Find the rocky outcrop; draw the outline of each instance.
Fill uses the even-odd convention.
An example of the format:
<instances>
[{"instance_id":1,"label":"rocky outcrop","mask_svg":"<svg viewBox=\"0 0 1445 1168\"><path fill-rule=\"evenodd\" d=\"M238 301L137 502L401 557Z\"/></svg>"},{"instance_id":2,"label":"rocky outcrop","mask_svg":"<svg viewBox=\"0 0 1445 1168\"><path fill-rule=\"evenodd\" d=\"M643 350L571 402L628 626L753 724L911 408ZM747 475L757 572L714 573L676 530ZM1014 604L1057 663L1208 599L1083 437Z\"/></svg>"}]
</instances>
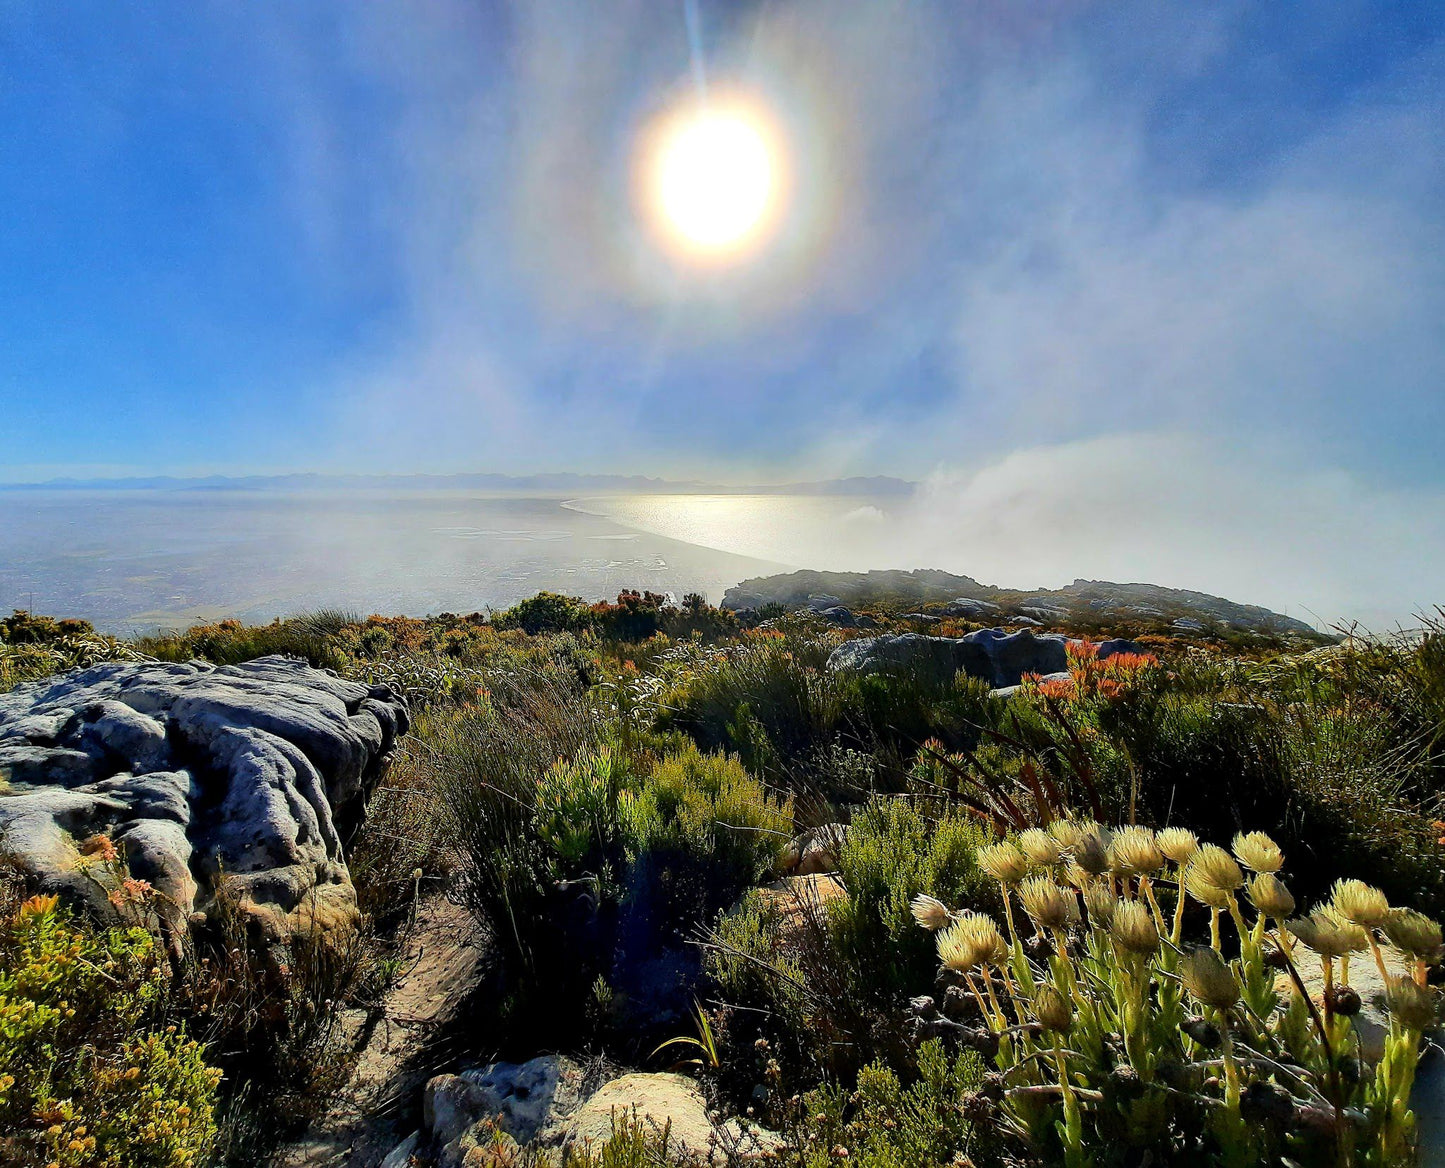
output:
<instances>
[{"instance_id":1,"label":"rocky outcrop","mask_svg":"<svg viewBox=\"0 0 1445 1168\"><path fill-rule=\"evenodd\" d=\"M304 928L346 928L356 917L355 896L344 861L344 848L359 826L385 757L409 723L405 703L388 689L352 682L290 658L268 657L229 667L204 663L111 663L26 685L0 697L0 850L40 886L83 903L102 916L128 909L111 856L122 859L131 877L153 887L143 904L161 922L175 927L210 909L222 888L267 938L278 939Z\"/></svg>"},{"instance_id":2,"label":"rocky outcrop","mask_svg":"<svg viewBox=\"0 0 1445 1168\"><path fill-rule=\"evenodd\" d=\"M1078 579L1063 588L1025 592L985 585L970 577L935 570L850 572L803 571L746 580L726 591L720 606L735 611L780 603L791 609L836 606L913 613L926 606L941 606L944 615L1018 623L1018 618L1034 620L1029 612L1042 609L1042 620L1051 625L1067 619L1087 618L1093 628L1101 618L1164 630L1177 618L1191 623L1174 627L1181 632L1203 633L1218 628L1317 643L1333 641L1302 621L1262 608L1199 592L1139 583L1121 583Z\"/></svg>"},{"instance_id":3,"label":"rocky outcrop","mask_svg":"<svg viewBox=\"0 0 1445 1168\"><path fill-rule=\"evenodd\" d=\"M835 872L838 866L838 854L848 835L848 825L834 822L821 825L807 830L795 836L783 850L776 865L776 871L781 875L802 876Z\"/></svg>"},{"instance_id":4,"label":"rocky outcrop","mask_svg":"<svg viewBox=\"0 0 1445 1168\"><path fill-rule=\"evenodd\" d=\"M599 1150L613 1134L615 1120L637 1120L647 1131L669 1131L669 1149L678 1162L720 1163L772 1158L781 1146L781 1137L740 1118L715 1125L697 1081L679 1074L634 1072L614 1077L591 1078L578 1063L561 1056L545 1055L520 1064L496 1063L457 1074L438 1075L427 1083L423 1103L423 1125L387 1157L384 1164L396 1168L409 1163L438 1168L471 1168L520 1162L522 1147L535 1153L547 1149Z\"/></svg>"},{"instance_id":5,"label":"rocky outcrop","mask_svg":"<svg viewBox=\"0 0 1445 1168\"><path fill-rule=\"evenodd\" d=\"M1009 634L1001 628L979 630L956 639L909 633L846 641L830 654L827 664L830 670L854 670L866 673L897 671L919 672L944 682L959 673L987 681L994 689L1017 687L1025 674L1043 677L1063 673L1068 667L1069 639L1058 635L1036 634L1026 628ZM1122 652L1142 652L1140 645L1122 638L1099 642L1095 654L1101 660Z\"/></svg>"},{"instance_id":6,"label":"rocky outcrop","mask_svg":"<svg viewBox=\"0 0 1445 1168\"><path fill-rule=\"evenodd\" d=\"M1017 685L1025 673L1049 674L1067 667L1067 641L1064 637L1036 635L1027 629L1010 634L1001 629L986 629L958 638L933 637L920 634L904 634L852 640L834 650L827 661L829 670L854 670L867 673L901 670L924 673L941 681L950 679L959 672L988 681L994 687Z\"/></svg>"}]
</instances>

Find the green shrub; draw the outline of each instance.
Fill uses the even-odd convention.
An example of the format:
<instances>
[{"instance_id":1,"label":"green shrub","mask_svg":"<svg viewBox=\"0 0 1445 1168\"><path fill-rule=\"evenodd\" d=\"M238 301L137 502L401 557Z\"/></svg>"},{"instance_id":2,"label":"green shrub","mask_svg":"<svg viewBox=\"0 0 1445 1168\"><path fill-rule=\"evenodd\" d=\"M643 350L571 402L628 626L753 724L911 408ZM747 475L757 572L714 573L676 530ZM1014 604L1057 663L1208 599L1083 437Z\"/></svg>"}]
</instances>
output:
<instances>
[{"instance_id":1,"label":"green shrub","mask_svg":"<svg viewBox=\"0 0 1445 1168\"><path fill-rule=\"evenodd\" d=\"M983 907L995 903L995 891L976 866L976 849L991 838L986 828L973 819L951 811L934 820L923 814L925 805L906 797L877 798L855 813L847 838L838 853L839 873L849 897L830 906L829 939L837 959L847 972L851 997L881 1011L894 1006L927 979L934 965L931 948L915 929L910 904L920 892L958 903Z\"/></svg>"},{"instance_id":2,"label":"green shrub","mask_svg":"<svg viewBox=\"0 0 1445 1168\"><path fill-rule=\"evenodd\" d=\"M623 807L632 855L649 858L654 863L692 858L707 878L707 892L695 919L702 920L727 904L769 872L792 833L791 802L769 796L760 782L748 773L734 756L702 754L693 744L658 761L636 792L628 794Z\"/></svg>"},{"instance_id":3,"label":"green shrub","mask_svg":"<svg viewBox=\"0 0 1445 1168\"><path fill-rule=\"evenodd\" d=\"M34 897L19 905L0 903L0 1156L6 1164L84 1168L184 1168L201 1163L214 1138L213 1101L221 1072L208 1067L200 1045L172 1026L153 1031L163 1004L167 980L149 934L138 927L95 932L71 920L52 897Z\"/></svg>"},{"instance_id":4,"label":"green shrub","mask_svg":"<svg viewBox=\"0 0 1445 1168\"><path fill-rule=\"evenodd\" d=\"M824 1089L811 1093L805 1102L800 1144L802 1168L829 1168L841 1162L861 1168L949 1168L962 1162L976 1163L989 1147L965 1116L964 1108L978 1087L983 1073L983 1062L973 1050L955 1051L951 1057L939 1040L933 1038L919 1045L915 1080L905 1087L894 1070L881 1062L873 1062L859 1073L856 1090L850 1099L837 1089Z\"/></svg>"},{"instance_id":5,"label":"green shrub","mask_svg":"<svg viewBox=\"0 0 1445 1168\"><path fill-rule=\"evenodd\" d=\"M710 939L707 967L719 1006L717 1022L736 1063L726 1073L739 1082L756 1080L762 1069L748 1052L760 1038L766 1041L789 1093L826 1075L850 1079L875 1054L900 1067L911 1059L904 1018L907 999L932 978L935 962L931 945L916 929L910 902L923 891L986 907L997 902L997 893L977 868L975 852L990 837L985 827L952 812L932 821L911 798L877 798L855 815L846 840L839 850L839 876L848 896L817 905L805 893L785 919L776 898L754 895L719 923Z\"/></svg>"},{"instance_id":6,"label":"green shrub","mask_svg":"<svg viewBox=\"0 0 1445 1168\"><path fill-rule=\"evenodd\" d=\"M135 644L139 650L158 660L179 662L199 658L219 664L238 664L264 656L281 655L303 658L315 667L343 670L348 662L338 640L338 634L346 622L360 619L340 613L323 611L283 620L278 619L267 625L247 626L235 620L196 626L182 632L172 632L138 639Z\"/></svg>"},{"instance_id":7,"label":"green shrub","mask_svg":"<svg viewBox=\"0 0 1445 1168\"><path fill-rule=\"evenodd\" d=\"M543 590L498 614L493 619L494 626L500 629L519 629L529 634L568 632L579 632L590 628L594 622L591 607L583 600Z\"/></svg>"}]
</instances>

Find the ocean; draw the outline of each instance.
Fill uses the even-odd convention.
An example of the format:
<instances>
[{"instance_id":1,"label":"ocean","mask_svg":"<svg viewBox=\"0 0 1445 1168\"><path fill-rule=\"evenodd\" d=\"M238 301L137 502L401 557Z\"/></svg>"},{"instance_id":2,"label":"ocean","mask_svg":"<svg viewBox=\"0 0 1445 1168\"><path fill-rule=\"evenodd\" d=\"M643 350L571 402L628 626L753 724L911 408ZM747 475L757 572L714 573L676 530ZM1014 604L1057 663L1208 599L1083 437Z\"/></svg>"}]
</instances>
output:
<instances>
[{"instance_id":1,"label":"ocean","mask_svg":"<svg viewBox=\"0 0 1445 1168\"><path fill-rule=\"evenodd\" d=\"M613 496L595 499L522 497L465 491L189 489L0 490L0 610L15 608L88 619L103 630L123 635L231 617L252 622L324 607L391 614L421 615L504 607L543 588L600 600L630 587L675 594L698 591L718 602L727 587L749 577L813 565L799 532L826 530L873 506L865 499L791 496Z\"/></svg>"}]
</instances>

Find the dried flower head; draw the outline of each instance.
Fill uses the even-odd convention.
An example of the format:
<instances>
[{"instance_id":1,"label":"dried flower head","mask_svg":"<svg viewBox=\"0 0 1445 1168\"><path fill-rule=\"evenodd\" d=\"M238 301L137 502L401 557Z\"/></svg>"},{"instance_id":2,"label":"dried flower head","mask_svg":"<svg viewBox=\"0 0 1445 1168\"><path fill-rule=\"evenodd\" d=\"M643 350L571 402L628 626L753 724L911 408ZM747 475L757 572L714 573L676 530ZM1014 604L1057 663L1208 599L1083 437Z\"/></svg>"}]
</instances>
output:
<instances>
[{"instance_id":1,"label":"dried flower head","mask_svg":"<svg viewBox=\"0 0 1445 1168\"><path fill-rule=\"evenodd\" d=\"M1067 819L1056 819L1049 826L1048 831L1063 850L1071 850L1075 845L1079 832L1079 826L1075 821Z\"/></svg>"},{"instance_id":2,"label":"dried flower head","mask_svg":"<svg viewBox=\"0 0 1445 1168\"><path fill-rule=\"evenodd\" d=\"M1208 947L1198 947L1186 953L1180 961L1179 972L1182 981L1191 995L1204 1004L1223 1010L1231 1008L1239 999L1239 988L1232 971L1216 951Z\"/></svg>"},{"instance_id":3,"label":"dried flower head","mask_svg":"<svg viewBox=\"0 0 1445 1168\"><path fill-rule=\"evenodd\" d=\"M1061 887L1048 875L1037 875L1027 879L1019 887L1020 899L1028 916L1041 928L1051 930L1065 930L1078 920L1077 902L1074 893Z\"/></svg>"},{"instance_id":4,"label":"dried flower head","mask_svg":"<svg viewBox=\"0 0 1445 1168\"><path fill-rule=\"evenodd\" d=\"M1075 863L1083 870L1093 876L1104 875L1109 869L1108 850L1111 836L1107 829L1096 823L1088 822L1079 825L1073 848Z\"/></svg>"},{"instance_id":5,"label":"dried flower head","mask_svg":"<svg viewBox=\"0 0 1445 1168\"><path fill-rule=\"evenodd\" d=\"M1048 868L1056 865L1061 861L1062 849L1057 840L1046 830L1039 828L1030 828L1019 834L1016 841L1019 847L1034 866Z\"/></svg>"},{"instance_id":6,"label":"dried flower head","mask_svg":"<svg viewBox=\"0 0 1445 1168\"><path fill-rule=\"evenodd\" d=\"M1003 884L1011 886L1020 883L1028 873L1028 862L1022 851L1015 845L1007 840L999 843L984 846L978 849L977 856L978 865L986 874Z\"/></svg>"},{"instance_id":7,"label":"dried flower head","mask_svg":"<svg viewBox=\"0 0 1445 1168\"><path fill-rule=\"evenodd\" d=\"M910 907L913 917L920 927L935 932L949 924L951 917L948 909L941 901L927 894L920 894L912 900Z\"/></svg>"},{"instance_id":8,"label":"dried flower head","mask_svg":"<svg viewBox=\"0 0 1445 1168\"><path fill-rule=\"evenodd\" d=\"M1039 986L1034 995L1033 1008L1035 1016L1042 1027L1052 1032L1061 1033L1068 1029L1072 1020L1072 1005L1067 997L1052 986L1046 983Z\"/></svg>"},{"instance_id":9,"label":"dried flower head","mask_svg":"<svg viewBox=\"0 0 1445 1168\"><path fill-rule=\"evenodd\" d=\"M1009 959L1009 948L995 921L987 914L965 913L959 919L958 924L963 934L974 947L977 964L1001 966Z\"/></svg>"},{"instance_id":10,"label":"dried flower head","mask_svg":"<svg viewBox=\"0 0 1445 1168\"><path fill-rule=\"evenodd\" d=\"M1171 861L1180 866L1187 864L1198 850L1199 842L1195 833L1185 828L1174 827L1165 829L1157 833L1156 842L1161 852Z\"/></svg>"},{"instance_id":11,"label":"dried flower head","mask_svg":"<svg viewBox=\"0 0 1445 1168\"><path fill-rule=\"evenodd\" d=\"M1197 899L1213 908L1222 907L1227 903L1227 895L1241 887L1244 882L1243 873L1233 857L1217 845L1205 844L1200 847L1189 864L1185 879L1188 892Z\"/></svg>"},{"instance_id":12,"label":"dried flower head","mask_svg":"<svg viewBox=\"0 0 1445 1168\"><path fill-rule=\"evenodd\" d=\"M1281 850L1268 835L1260 831L1236 834L1232 843L1232 851L1241 864L1255 872L1270 873L1278 872L1283 865L1283 856Z\"/></svg>"},{"instance_id":13,"label":"dried flower head","mask_svg":"<svg viewBox=\"0 0 1445 1168\"><path fill-rule=\"evenodd\" d=\"M1113 893L1103 884L1095 884L1084 890L1083 897L1090 922L1094 927L1108 928L1112 921L1115 910L1119 902Z\"/></svg>"},{"instance_id":14,"label":"dried flower head","mask_svg":"<svg viewBox=\"0 0 1445 1168\"><path fill-rule=\"evenodd\" d=\"M1354 924L1366 929L1380 927L1388 917L1391 908L1383 892L1357 879L1342 879L1337 881L1332 890L1331 906L1335 913Z\"/></svg>"},{"instance_id":15,"label":"dried flower head","mask_svg":"<svg viewBox=\"0 0 1445 1168\"><path fill-rule=\"evenodd\" d=\"M1438 923L1418 912L1405 908L1392 909L1380 926L1391 945L1414 958L1435 963L1441 959L1442 941L1441 927Z\"/></svg>"},{"instance_id":16,"label":"dried flower head","mask_svg":"<svg viewBox=\"0 0 1445 1168\"><path fill-rule=\"evenodd\" d=\"M1433 1027L1438 1017L1438 1009L1433 990L1405 977L1397 978L1391 977L1386 988L1386 1000L1391 1015L1403 1026L1412 1030L1422 1031Z\"/></svg>"},{"instance_id":17,"label":"dried flower head","mask_svg":"<svg viewBox=\"0 0 1445 1168\"><path fill-rule=\"evenodd\" d=\"M1296 902L1284 884L1271 872L1259 872L1249 884L1248 891L1251 902L1260 913L1277 921L1286 920L1295 912Z\"/></svg>"},{"instance_id":18,"label":"dried flower head","mask_svg":"<svg viewBox=\"0 0 1445 1168\"><path fill-rule=\"evenodd\" d=\"M1130 826L1116 832L1108 846L1107 855L1110 867L1116 874L1128 876L1140 876L1152 873L1162 867L1164 858L1157 845L1154 832L1146 827Z\"/></svg>"},{"instance_id":19,"label":"dried flower head","mask_svg":"<svg viewBox=\"0 0 1445 1168\"><path fill-rule=\"evenodd\" d=\"M1333 959L1364 950L1369 944L1363 930L1349 922L1324 910L1316 909L1309 916L1286 921L1285 928L1303 944L1324 958Z\"/></svg>"},{"instance_id":20,"label":"dried flower head","mask_svg":"<svg viewBox=\"0 0 1445 1168\"><path fill-rule=\"evenodd\" d=\"M1151 955L1158 950L1160 939L1152 913L1146 904L1137 900L1123 900L1115 906L1109 930L1111 938L1116 945L1132 954Z\"/></svg>"},{"instance_id":21,"label":"dried flower head","mask_svg":"<svg viewBox=\"0 0 1445 1168\"><path fill-rule=\"evenodd\" d=\"M966 972L974 968L980 963L981 957L972 935L962 927L962 921L957 921L935 934L936 945L940 961L946 968L958 972Z\"/></svg>"}]
</instances>

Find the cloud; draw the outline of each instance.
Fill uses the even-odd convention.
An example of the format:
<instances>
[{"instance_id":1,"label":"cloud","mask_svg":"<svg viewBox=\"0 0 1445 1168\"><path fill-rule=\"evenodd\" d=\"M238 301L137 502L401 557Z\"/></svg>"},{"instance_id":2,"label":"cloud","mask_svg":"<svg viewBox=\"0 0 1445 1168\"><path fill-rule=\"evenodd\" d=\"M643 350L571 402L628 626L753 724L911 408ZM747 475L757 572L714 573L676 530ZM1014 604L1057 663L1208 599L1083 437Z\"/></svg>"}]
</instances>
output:
<instances>
[{"instance_id":1,"label":"cloud","mask_svg":"<svg viewBox=\"0 0 1445 1168\"><path fill-rule=\"evenodd\" d=\"M1199 590L1271 608L1324 626L1355 619L1377 630L1388 629L1439 602L1439 581L1445 573L1445 490L1375 487L1346 472L1321 469L1296 456L1251 457L1237 448L1186 434L1159 432L1098 438L1015 450L974 469L941 468L909 500L860 505L845 499L717 496L591 500L585 507L647 531L801 568L853 571L887 568L938 568L1008 588L1055 588L1080 578L1149 583Z\"/></svg>"},{"instance_id":2,"label":"cloud","mask_svg":"<svg viewBox=\"0 0 1445 1168\"><path fill-rule=\"evenodd\" d=\"M1149 582L1208 591L1326 624L1354 618L1378 628L1406 620L1439 601L1439 581L1445 574L1445 490L1375 487L1355 476L1279 452L1265 458L1251 457L1228 445L1188 435L1156 433L1101 438L1016 451L974 472L939 471L900 517L891 559L914 566L928 564L1019 587L1058 586L1076 577Z\"/></svg>"}]
</instances>

